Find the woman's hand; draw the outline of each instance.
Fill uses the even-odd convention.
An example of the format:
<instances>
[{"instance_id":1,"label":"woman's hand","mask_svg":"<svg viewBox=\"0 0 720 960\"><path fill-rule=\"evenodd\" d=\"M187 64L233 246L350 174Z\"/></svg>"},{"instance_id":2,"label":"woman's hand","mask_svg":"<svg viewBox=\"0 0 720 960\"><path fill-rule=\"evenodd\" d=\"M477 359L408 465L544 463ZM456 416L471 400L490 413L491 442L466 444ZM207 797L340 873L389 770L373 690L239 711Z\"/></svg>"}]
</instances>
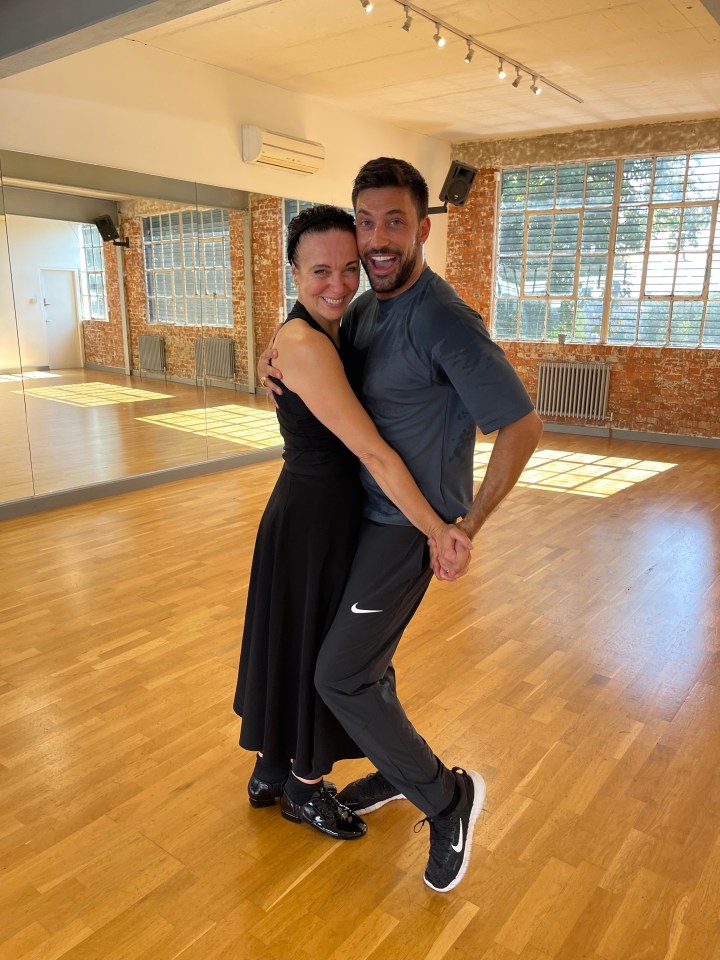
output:
<instances>
[{"instance_id":1,"label":"woman's hand","mask_svg":"<svg viewBox=\"0 0 720 960\"><path fill-rule=\"evenodd\" d=\"M265 389L267 397L276 407L275 394L282 395L283 391L281 387L268 379L268 377L272 377L277 380L282 380L283 378L281 371L272 365L272 361L278 356L278 352L274 346L274 340L280 325L279 325L274 332L272 340L258 359L257 364L257 376L259 384Z\"/></svg>"},{"instance_id":2,"label":"woman's hand","mask_svg":"<svg viewBox=\"0 0 720 960\"><path fill-rule=\"evenodd\" d=\"M463 576L467 571L471 557L472 543L460 524L449 524L432 531L428 541L430 548L430 559L434 574L438 580L454 581Z\"/></svg>"}]
</instances>

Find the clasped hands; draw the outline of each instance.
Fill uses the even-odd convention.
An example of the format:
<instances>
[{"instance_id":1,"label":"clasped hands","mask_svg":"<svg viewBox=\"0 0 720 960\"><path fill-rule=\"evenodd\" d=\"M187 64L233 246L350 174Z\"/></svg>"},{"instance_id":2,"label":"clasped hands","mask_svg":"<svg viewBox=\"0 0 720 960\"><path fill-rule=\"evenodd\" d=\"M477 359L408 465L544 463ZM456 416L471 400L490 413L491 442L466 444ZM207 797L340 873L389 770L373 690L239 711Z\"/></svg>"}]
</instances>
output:
<instances>
[{"instance_id":1,"label":"clasped hands","mask_svg":"<svg viewBox=\"0 0 720 960\"><path fill-rule=\"evenodd\" d=\"M430 563L436 578L440 580L453 581L461 578L467 572L472 554L472 544L461 523L445 525L432 533L428 540L428 544L430 548Z\"/></svg>"}]
</instances>

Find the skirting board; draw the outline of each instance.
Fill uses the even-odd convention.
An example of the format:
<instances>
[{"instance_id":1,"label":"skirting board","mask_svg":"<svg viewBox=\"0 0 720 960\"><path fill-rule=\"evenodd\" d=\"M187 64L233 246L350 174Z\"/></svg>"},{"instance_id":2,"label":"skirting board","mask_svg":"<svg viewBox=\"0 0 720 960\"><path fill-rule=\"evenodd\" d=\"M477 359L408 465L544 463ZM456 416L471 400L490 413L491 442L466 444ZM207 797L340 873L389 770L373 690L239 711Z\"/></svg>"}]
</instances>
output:
<instances>
[{"instance_id":1,"label":"skirting board","mask_svg":"<svg viewBox=\"0 0 720 960\"><path fill-rule=\"evenodd\" d=\"M16 518L49 510L67 507L94 500L126 493L180 480L202 476L281 457L283 446L277 446L248 453L205 461L70 489L7 502L0 504L0 521Z\"/></svg>"},{"instance_id":2,"label":"skirting board","mask_svg":"<svg viewBox=\"0 0 720 960\"><path fill-rule=\"evenodd\" d=\"M544 422L545 431L611 438L611 439L630 440L666 444L683 445L714 448L720 448L720 438L699 437L686 435L655 433L613 428L606 426L596 426L566 424L554 422Z\"/></svg>"},{"instance_id":3,"label":"skirting board","mask_svg":"<svg viewBox=\"0 0 720 960\"><path fill-rule=\"evenodd\" d=\"M192 385L198 387L202 385L202 381L191 378L168 374L166 378L162 372L152 371L141 371L137 369L132 369L131 376L143 379L157 380L165 382L173 382ZM230 380L217 380L213 378L207 378L207 385L209 386L233 390L238 389L243 392L251 393L249 385L243 383Z\"/></svg>"}]
</instances>

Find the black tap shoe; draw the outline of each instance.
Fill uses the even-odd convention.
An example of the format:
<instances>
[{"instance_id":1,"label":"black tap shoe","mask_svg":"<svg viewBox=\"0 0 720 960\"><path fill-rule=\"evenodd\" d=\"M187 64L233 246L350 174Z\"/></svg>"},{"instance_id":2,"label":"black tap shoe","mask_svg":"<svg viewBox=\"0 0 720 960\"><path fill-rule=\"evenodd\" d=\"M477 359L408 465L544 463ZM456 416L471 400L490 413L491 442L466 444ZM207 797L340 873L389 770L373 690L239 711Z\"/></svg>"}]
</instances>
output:
<instances>
[{"instance_id":1,"label":"black tap shoe","mask_svg":"<svg viewBox=\"0 0 720 960\"><path fill-rule=\"evenodd\" d=\"M311 799L304 804L297 804L284 791L281 798L281 813L284 818L296 823L305 822L326 835L336 839L356 839L364 836L367 831L367 825L360 817L338 802L335 795L323 787L314 793Z\"/></svg>"},{"instance_id":2,"label":"black tap shoe","mask_svg":"<svg viewBox=\"0 0 720 960\"><path fill-rule=\"evenodd\" d=\"M253 775L248 782L248 791L249 801L252 806L256 808L273 806L283 793L286 781L276 782L269 782L261 780ZM334 783L327 781L323 781L323 786L329 793L336 794L338 789Z\"/></svg>"}]
</instances>

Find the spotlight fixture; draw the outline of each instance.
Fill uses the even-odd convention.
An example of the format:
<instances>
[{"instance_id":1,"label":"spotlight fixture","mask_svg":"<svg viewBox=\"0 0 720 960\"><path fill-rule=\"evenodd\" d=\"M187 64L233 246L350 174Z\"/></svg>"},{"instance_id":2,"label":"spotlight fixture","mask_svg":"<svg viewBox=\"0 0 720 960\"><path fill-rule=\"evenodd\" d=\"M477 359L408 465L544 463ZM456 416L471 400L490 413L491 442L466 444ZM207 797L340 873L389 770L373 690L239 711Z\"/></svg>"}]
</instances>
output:
<instances>
[{"instance_id":1,"label":"spotlight fixture","mask_svg":"<svg viewBox=\"0 0 720 960\"><path fill-rule=\"evenodd\" d=\"M499 80L504 80L509 74L509 65L515 68L515 76L512 80L512 86L517 89L524 80L531 78L531 92L537 97L545 86L581 104L583 99L542 75L533 67L519 61L483 42L483 40L440 18L434 13L419 6L410 0L391 0L403 9L404 19L401 25L404 32L409 32L414 21L419 19L435 26L433 39L438 49L446 46L446 36L450 36L466 42L467 48L464 60L467 65L473 62L474 55L480 50L498 61L497 76ZM360 0L364 12L369 14L373 11L376 4L375 0ZM462 4L452 5L462 7Z\"/></svg>"}]
</instances>

